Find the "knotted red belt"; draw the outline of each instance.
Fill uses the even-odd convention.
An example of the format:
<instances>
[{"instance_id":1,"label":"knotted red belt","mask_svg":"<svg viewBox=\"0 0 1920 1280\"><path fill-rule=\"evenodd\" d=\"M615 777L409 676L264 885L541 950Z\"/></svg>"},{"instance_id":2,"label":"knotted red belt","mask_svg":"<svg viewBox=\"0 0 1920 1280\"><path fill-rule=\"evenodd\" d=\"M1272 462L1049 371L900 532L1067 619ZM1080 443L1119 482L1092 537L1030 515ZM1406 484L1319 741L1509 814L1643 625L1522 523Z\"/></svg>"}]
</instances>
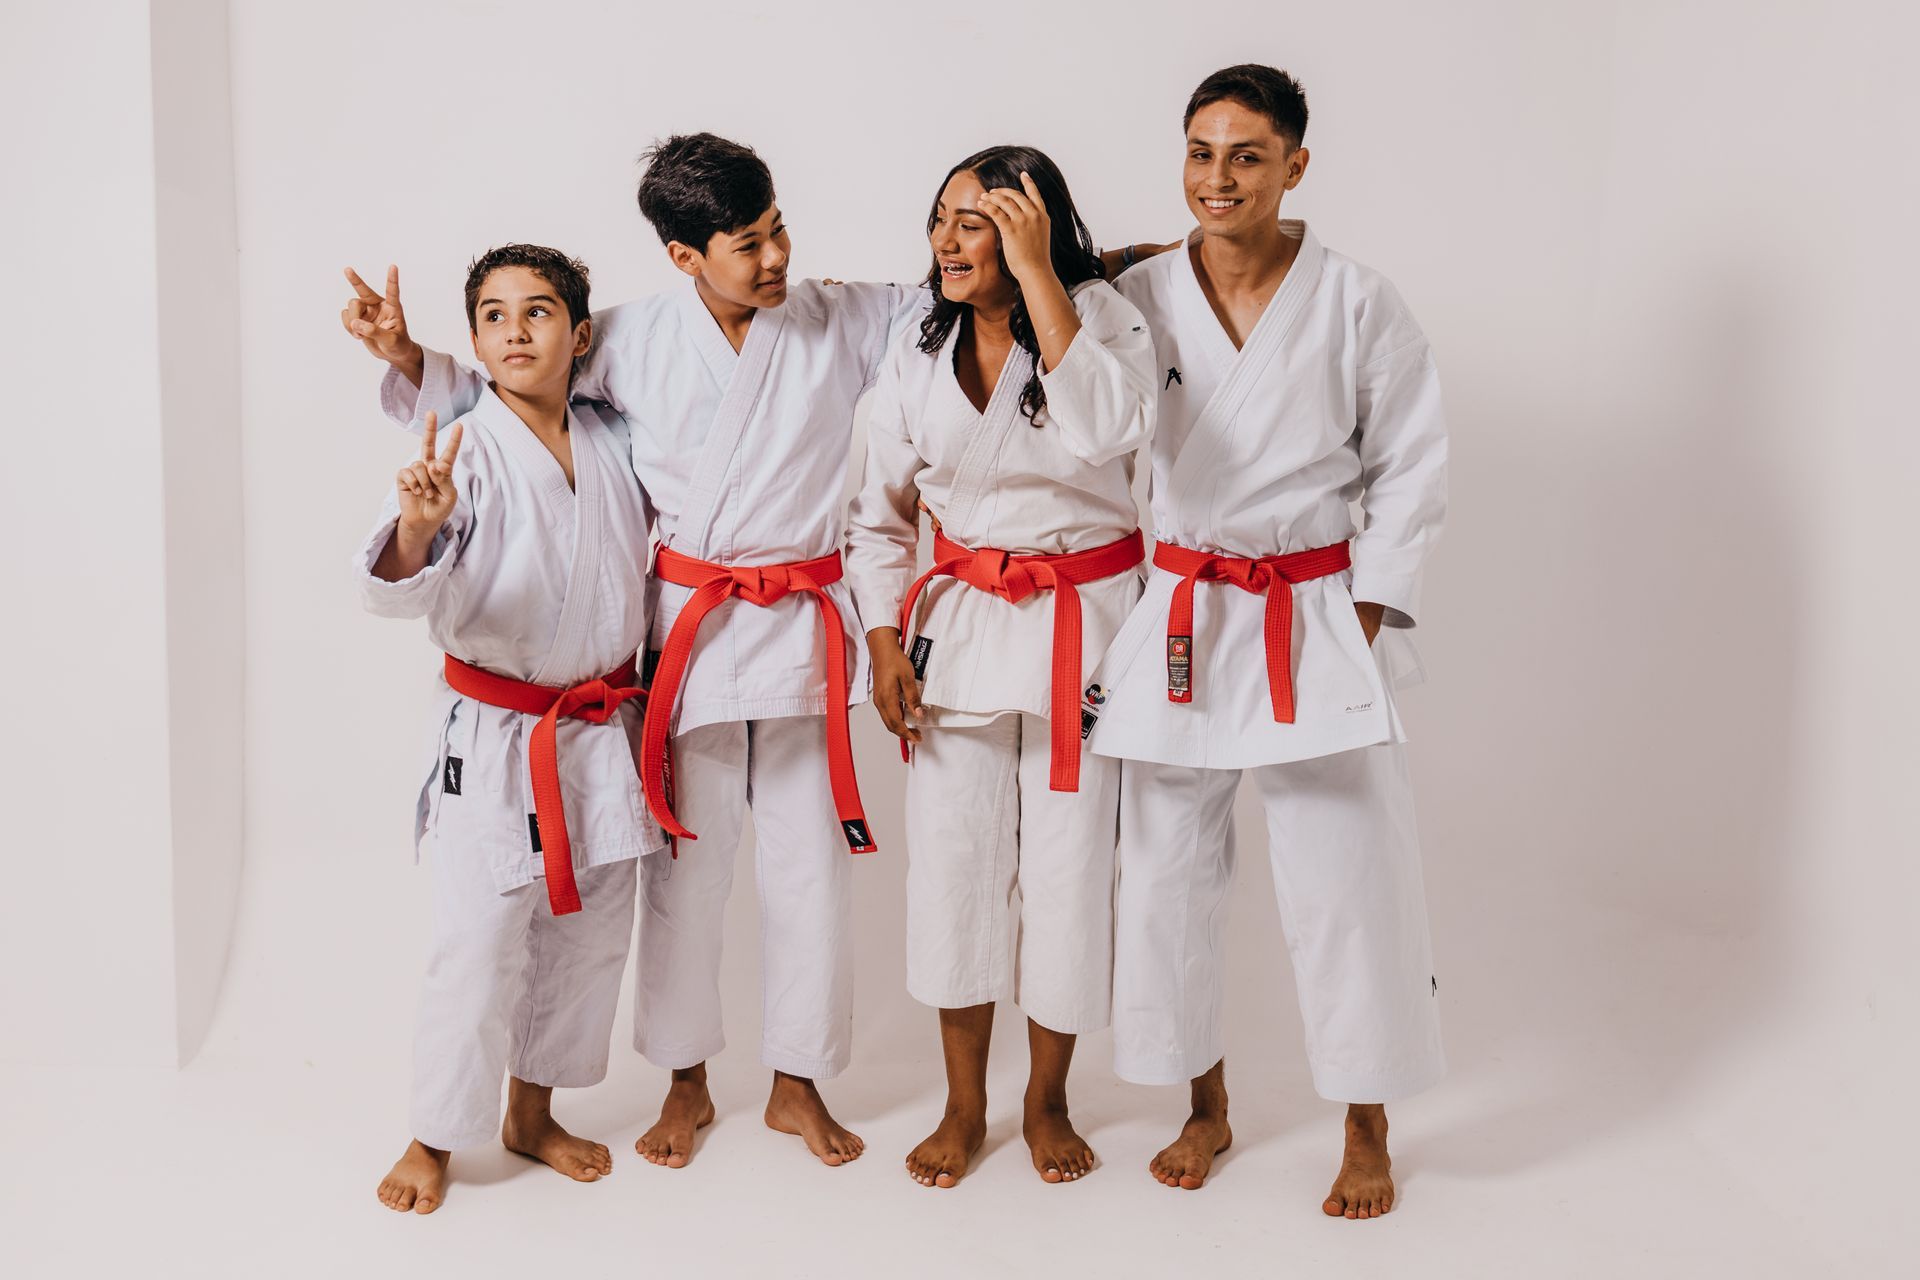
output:
<instances>
[{"instance_id":1,"label":"knotted red belt","mask_svg":"<svg viewBox=\"0 0 1920 1280\"><path fill-rule=\"evenodd\" d=\"M1138 565L1144 557L1142 535L1137 531L1099 547L1076 553L1015 555L995 548L968 549L935 532L935 564L911 584L901 608L900 629L904 644L919 593L934 576L949 576L1016 604L1040 590L1055 591L1050 707L1051 735L1050 790L1077 792L1081 749L1080 702L1082 615L1076 585L1111 577ZM909 751L903 739L902 753Z\"/></svg>"},{"instance_id":2,"label":"knotted red belt","mask_svg":"<svg viewBox=\"0 0 1920 1280\"><path fill-rule=\"evenodd\" d=\"M870 852L876 848L867 827L857 788L847 716L846 638L840 613L824 587L842 578L842 562L838 553L803 562L752 566L709 563L662 546L655 557L655 574L663 581L695 589L668 634L652 679L642 738L642 775L649 805L666 833L677 838L698 838L673 815L668 782L670 765L669 740L680 684L702 622L715 607L732 598L767 608L794 591L813 595L819 606L825 638L827 692L826 727L830 783L836 811L852 853Z\"/></svg>"},{"instance_id":3,"label":"knotted red belt","mask_svg":"<svg viewBox=\"0 0 1920 1280\"><path fill-rule=\"evenodd\" d=\"M1269 687L1275 721L1293 724L1295 716L1291 663L1291 642L1293 611L1292 585L1340 572L1350 567L1349 546L1346 542L1295 553L1248 559L1205 553L1157 541L1153 558L1155 566L1183 576L1175 589L1169 610L1167 652L1169 701L1180 703L1191 702L1193 591L1197 581L1221 581L1266 597L1264 633Z\"/></svg>"},{"instance_id":4,"label":"knotted red belt","mask_svg":"<svg viewBox=\"0 0 1920 1280\"><path fill-rule=\"evenodd\" d=\"M483 703L540 718L530 735L528 751L536 820L551 911L557 916L582 910L574 874L557 759L557 722L563 718L579 718L595 724L606 724L625 700L644 695L637 683L634 657L606 676L568 688L539 685L498 674L445 655L445 679L454 692Z\"/></svg>"}]
</instances>

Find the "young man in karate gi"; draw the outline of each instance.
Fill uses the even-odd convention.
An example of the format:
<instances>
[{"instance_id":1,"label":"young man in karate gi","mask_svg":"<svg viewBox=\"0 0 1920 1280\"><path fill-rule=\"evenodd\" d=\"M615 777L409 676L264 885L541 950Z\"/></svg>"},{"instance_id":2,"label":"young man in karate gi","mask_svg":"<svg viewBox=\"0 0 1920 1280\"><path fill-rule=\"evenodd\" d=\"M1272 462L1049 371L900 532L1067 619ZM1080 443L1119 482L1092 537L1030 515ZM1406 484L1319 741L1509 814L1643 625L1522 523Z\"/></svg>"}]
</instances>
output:
<instances>
[{"instance_id":1,"label":"young man in karate gi","mask_svg":"<svg viewBox=\"0 0 1920 1280\"><path fill-rule=\"evenodd\" d=\"M380 1201L396 1211L432 1212L443 1201L450 1151L492 1139L582 1182L611 1172L608 1148L563 1130L549 1110L552 1087L584 1087L605 1077L612 1023L632 926L636 858L665 847L643 804L635 762L641 727L635 661L650 617L643 566L651 512L630 473L624 423L568 406L573 363L590 344L585 268L553 250L516 244L485 254L469 270L467 305L475 354L490 375L436 454L436 415L427 414L420 458L399 473L396 490L353 562L366 608L386 617L426 618L430 636L448 655L433 718L436 750L417 805L416 840L432 849L434 898L432 936L416 1031L410 1145L377 1189ZM504 1128L499 1114L502 1070L512 1074Z\"/></svg>"},{"instance_id":2,"label":"young man in karate gi","mask_svg":"<svg viewBox=\"0 0 1920 1280\"><path fill-rule=\"evenodd\" d=\"M1186 109L1185 191L1199 226L1185 245L1126 273L1115 286L1144 313L1158 350L1160 398L1152 454L1153 569L1141 601L1109 649L1099 676L1108 698L1090 745L1123 761L1114 997L1116 1071L1135 1083L1191 1082L1192 1116L1149 1168L1166 1185L1197 1189L1231 1139L1224 1081L1222 916L1235 862L1232 805L1242 774L1251 775L1266 809L1271 858L1317 1092L1347 1104L1345 1160L1323 1208L1327 1214L1371 1218L1393 1206L1384 1103L1424 1090L1444 1073L1437 998L1410 785L1388 671L1419 611L1421 572L1444 517L1446 446L1437 375L1424 336L1393 287L1377 273L1324 248L1304 222L1279 220L1280 202L1307 171L1305 96L1287 74L1249 64L1217 72L1198 87Z\"/></svg>"},{"instance_id":3,"label":"young man in karate gi","mask_svg":"<svg viewBox=\"0 0 1920 1280\"><path fill-rule=\"evenodd\" d=\"M843 488L855 404L876 373L893 327L923 303L899 286L788 282L791 243L767 166L748 148L710 134L671 137L651 150L637 198L686 283L595 316L595 337L574 394L608 403L632 424L632 464L658 511L660 597L651 646L661 654L652 682L644 747L649 803L678 843L677 857L650 861L642 877L640 946L636 961L636 1048L674 1076L658 1122L635 1144L649 1161L678 1168L690 1159L696 1130L714 1118L704 1062L724 1046L719 983L723 915L746 811L754 814L763 957L762 1060L775 1072L765 1123L798 1136L828 1166L858 1158L863 1141L833 1120L814 1083L846 1068L851 1054L851 853L873 848L853 778L845 709L867 700L869 680L862 628L842 572ZM393 366L381 392L389 414L405 422L430 409L456 413L474 400L480 377L406 337L398 309L367 293L353 317Z\"/></svg>"}]
</instances>

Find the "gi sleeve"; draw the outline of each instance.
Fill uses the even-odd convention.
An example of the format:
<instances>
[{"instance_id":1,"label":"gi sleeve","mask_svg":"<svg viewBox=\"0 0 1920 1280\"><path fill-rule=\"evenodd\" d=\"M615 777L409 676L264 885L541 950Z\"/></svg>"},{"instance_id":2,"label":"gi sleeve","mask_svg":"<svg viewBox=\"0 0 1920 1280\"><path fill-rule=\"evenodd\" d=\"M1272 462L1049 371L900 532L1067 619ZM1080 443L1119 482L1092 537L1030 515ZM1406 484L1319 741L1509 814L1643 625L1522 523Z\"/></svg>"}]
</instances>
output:
<instances>
[{"instance_id":1,"label":"gi sleeve","mask_svg":"<svg viewBox=\"0 0 1920 1280\"><path fill-rule=\"evenodd\" d=\"M1423 567L1442 529L1446 506L1447 441L1438 374L1426 339L1402 308L1387 331L1399 344L1358 368L1356 406L1358 444L1362 468L1362 529L1352 542L1352 598L1385 606L1385 625L1412 628L1419 608Z\"/></svg>"},{"instance_id":2,"label":"gi sleeve","mask_svg":"<svg viewBox=\"0 0 1920 1280\"><path fill-rule=\"evenodd\" d=\"M432 541L426 566L411 577L391 583L374 575L373 566L397 530L399 507L397 494L389 493L380 518L353 557L352 567L365 609L379 617L424 618L444 601L473 522L469 485L463 482L454 510Z\"/></svg>"},{"instance_id":3,"label":"gi sleeve","mask_svg":"<svg viewBox=\"0 0 1920 1280\"><path fill-rule=\"evenodd\" d=\"M872 399L862 483L849 508L847 565L849 582L864 628L898 626L900 608L914 573L919 525L917 478L925 464L907 430L901 399L896 358L890 358L883 367Z\"/></svg>"},{"instance_id":4,"label":"gi sleeve","mask_svg":"<svg viewBox=\"0 0 1920 1280\"><path fill-rule=\"evenodd\" d=\"M486 386L486 378L446 354L424 347L423 383L417 389L395 368L389 367L380 386L380 402L382 410L390 420L415 434L423 433L425 413L435 411L443 427L475 406Z\"/></svg>"},{"instance_id":5,"label":"gi sleeve","mask_svg":"<svg viewBox=\"0 0 1920 1280\"><path fill-rule=\"evenodd\" d=\"M1142 448L1151 435L1158 398L1154 375L1155 357L1151 334L1140 311L1102 281L1083 284L1072 298L1082 325L1057 368L1039 375L1046 395L1045 420L1057 428L1069 452L1094 467Z\"/></svg>"}]
</instances>

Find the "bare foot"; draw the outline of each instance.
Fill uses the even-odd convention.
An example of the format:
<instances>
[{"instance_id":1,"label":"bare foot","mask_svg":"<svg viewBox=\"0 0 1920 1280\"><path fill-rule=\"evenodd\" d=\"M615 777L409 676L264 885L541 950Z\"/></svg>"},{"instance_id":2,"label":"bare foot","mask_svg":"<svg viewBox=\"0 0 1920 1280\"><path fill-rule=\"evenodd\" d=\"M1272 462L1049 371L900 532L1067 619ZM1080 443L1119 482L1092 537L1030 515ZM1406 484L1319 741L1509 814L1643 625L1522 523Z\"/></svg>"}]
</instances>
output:
<instances>
[{"instance_id":1,"label":"bare foot","mask_svg":"<svg viewBox=\"0 0 1920 1280\"><path fill-rule=\"evenodd\" d=\"M1046 1183L1072 1182L1092 1171L1096 1159L1090 1147L1074 1130L1065 1104L1044 1104L1028 1100L1023 1125L1023 1135L1028 1143L1036 1170Z\"/></svg>"},{"instance_id":2,"label":"bare foot","mask_svg":"<svg viewBox=\"0 0 1920 1280\"><path fill-rule=\"evenodd\" d=\"M502 1129L502 1143L508 1149L543 1163L575 1181L592 1182L611 1173L612 1163L609 1149L602 1144L570 1134L548 1113L529 1116L517 1116L509 1112Z\"/></svg>"},{"instance_id":3,"label":"bare foot","mask_svg":"<svg viewBox=\"0 0 1920 1280\"><path fill-rule=\"evenodd\" d=\"M921 1185L945 1189L953 1187L966 1173L972 1157L983 1144L987 1130L984 1110L979 1107L950 1104L936 1130L910 1152L905 1161L910 1176Z\"/></svg>"},{"instance_id":4,"label":"bare foot","mask_svg":"<svg viewBox=\"0 0 1920 1280\"><path fill-rule=\"evenodd\" d=\"M717 1114L707 1086L704 1063L693 1068L675 1071L658 1119L635 1143L636 1151L651 1163L679 1169L687 1164L693 1152L697 1130L711 1124Z\"/></svg>"},{"instance_id":5,"label":"bare foot","mask_svg":"<svg viewBox=\"0 0 1920 1280\"><path fill-rule=\"evenodd\" d=\"M1395 1191L1390 1174L1391 1162L1387 1148L1387 1123L1384 1106L1377 1104L1351 1104L1345 1122L1346 1139L1342 1165L1322 1209L1326 1215L1358 1220L1381 1216L1392 1209Z\"/></svg>"},{"instance_id":6,"label":"bare foot","mask_svg":"<svg viewBox=\"0 0 1920 1280\"><path fill-rule=\"evenodd\" d=\"M1225 1112L1195 1111L1189 1118L1177 1139L1154 1157L1149 1167L1153 1176L1167 1186L1190 1190L1199 1189L1208 1177L1214 1157L1231 1146L1232 1136Z\"/></svg>"},{"instance_id":7,"label":"bare foot","mask_svg":"<svg viewBox=\"0 0 1920 1280\"><path fill-rule=\"evenodd\" d=\"M378 1186L377 1194L382 1204L398 1212L432 1213L444 1199L449 1152L427 1147L415 1139Z\"/></svg>"},{"instance_id":8,"label":"bare foot","mask_svg":"<svg viewBox=\"0 0 1920 1280\"><path fill-rule=\"evenodd\" d=\"M864 1149L864 1141L834 1121L812 1080L777 1072L764 1117L765 1123L774 1130L802 1137L808 1149L826 1165L835 1166L857 1159Z\"/></svg>"}]
</instances>

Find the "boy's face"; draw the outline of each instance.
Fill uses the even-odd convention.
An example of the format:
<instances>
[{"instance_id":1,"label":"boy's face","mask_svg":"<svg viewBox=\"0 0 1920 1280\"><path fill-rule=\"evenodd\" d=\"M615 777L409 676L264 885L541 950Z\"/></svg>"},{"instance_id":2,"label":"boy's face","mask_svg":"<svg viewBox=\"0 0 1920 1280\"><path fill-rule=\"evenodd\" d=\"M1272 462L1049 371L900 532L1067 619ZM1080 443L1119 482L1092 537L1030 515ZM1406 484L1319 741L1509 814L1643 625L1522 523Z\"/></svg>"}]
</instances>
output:
<instances>
[{"instance_id":1,"label":"boy's face","mask_svg":"<svg viewBox=\"0 0 1920 1280\"><path fill-rule=\"evenodd\" d=\"M782 216L776 204L753 223L733 231L714 234L702 253L676 241L668 249L678 269L703 281L717 296L737 306L757 308L780 306L787 298L787 268L792 245Z\"/></svg>"},{"instance_id":2,"label":"boy's face","mask_svg":"<svg viewBox=\"0 0 1920 1280\"><path fill-rule=\"evenodd\" d=\"M590 343L591 323L585 318L573 324L555 288L544 277L523 266L507 266L492 271L482 282L472 322L473 350L497 386L533 398L567 393L574 358L585 353Z\"/></svg>"},{"instance_id":3,"label":"boy's face","mask_svg":"<svg viewBox=\"0 0 1920 1280\"><path fill-rule=\"evenodd\" d=\"M1289 150L1287 139L1275 130L1269 118L1235 101L1221 100L1197 111L1188 128L1183 182L1189 208L1206 234L1229 239L1276 224L1283 194L1299 184L1309 157L1304 146Z\"/></svg>"}]
</instances>

